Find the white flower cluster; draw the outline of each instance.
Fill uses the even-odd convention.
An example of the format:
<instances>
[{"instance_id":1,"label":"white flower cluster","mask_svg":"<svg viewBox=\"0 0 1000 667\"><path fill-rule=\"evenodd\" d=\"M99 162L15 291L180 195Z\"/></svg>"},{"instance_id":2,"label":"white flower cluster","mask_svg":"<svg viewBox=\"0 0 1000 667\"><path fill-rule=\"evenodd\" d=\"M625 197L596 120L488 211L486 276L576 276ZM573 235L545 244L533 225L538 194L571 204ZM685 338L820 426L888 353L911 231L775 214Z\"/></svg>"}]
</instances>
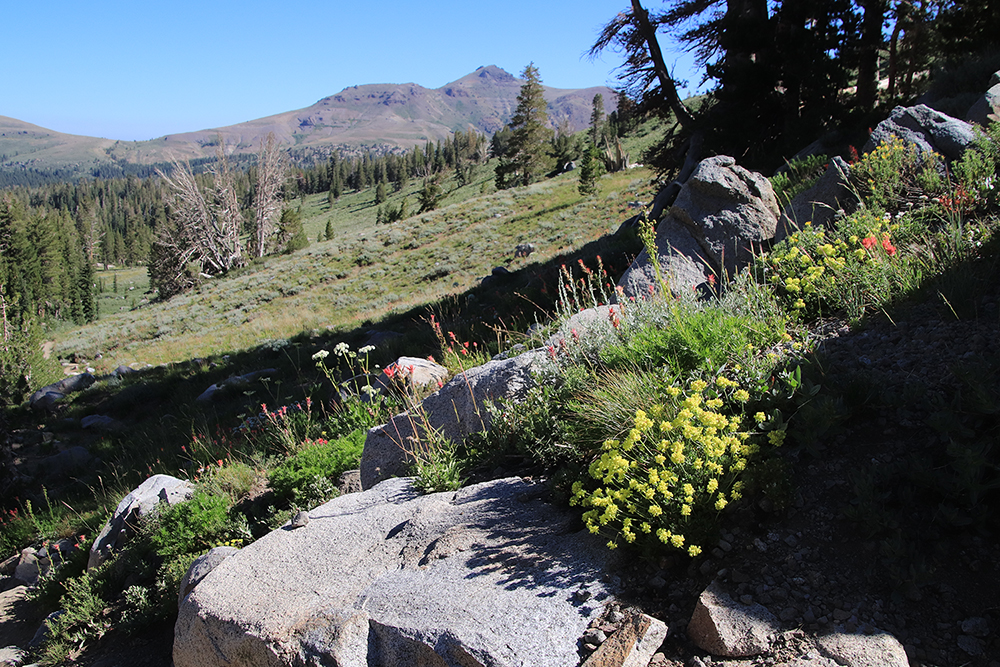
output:
<instances>
[{"instance_id":1,"label":"white flower cluster","mask_svg":"<svg viewBox=\"0 0 1000 667\"><path fill-rule=\"evenodd\" d=\"M329 352L324 349L315 353L311 358L315 361L320 362L328 356L329 356Z\"/></svg>"}]
</instances>

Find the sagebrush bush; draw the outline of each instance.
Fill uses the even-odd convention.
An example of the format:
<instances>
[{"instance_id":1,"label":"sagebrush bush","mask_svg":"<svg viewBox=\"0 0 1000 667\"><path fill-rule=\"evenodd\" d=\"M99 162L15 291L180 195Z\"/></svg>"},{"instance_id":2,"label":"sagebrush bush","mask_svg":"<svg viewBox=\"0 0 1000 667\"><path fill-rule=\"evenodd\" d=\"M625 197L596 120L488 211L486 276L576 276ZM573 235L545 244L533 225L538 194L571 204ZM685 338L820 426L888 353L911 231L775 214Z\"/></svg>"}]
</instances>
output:
<instances>
[{"instance_id":1,"label":"sagebrush bush","mask_svg":"<svg viewBox=\"0 0 1000 667\"><path fill-rule=\"evenodd\" d=\"M290 503L303 508L310 509L337 495L337 481L340 475L347 470L358 467L367 432L359 428L347 436L331 441L322 440L307 441L299 452L283 462L270 472L268 479L270 487L280 502Z\"/></svg>"}]
</instances>

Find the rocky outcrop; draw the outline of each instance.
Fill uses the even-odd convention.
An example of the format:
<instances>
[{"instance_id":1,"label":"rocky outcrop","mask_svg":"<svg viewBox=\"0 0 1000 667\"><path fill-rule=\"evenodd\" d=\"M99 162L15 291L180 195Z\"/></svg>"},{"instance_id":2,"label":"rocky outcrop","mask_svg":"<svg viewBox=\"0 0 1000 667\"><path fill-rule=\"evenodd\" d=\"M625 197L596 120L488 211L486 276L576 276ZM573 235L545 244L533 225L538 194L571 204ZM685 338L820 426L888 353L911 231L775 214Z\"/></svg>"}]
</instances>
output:
<instances>
[{"instance_id":1,"label":"rocky outcrop","mask_svg":"<svg viewBox=\"0 0 1000 667\"><path fill-rule=\"evenodd\" d=\"M237 547L227 546L220 546L212 549L195 559L180 582L178 594L178 606L180 606L189 593L214 569L228 557L239 551Z\"/></svg>"},{"instance_id":2,"label":"rocky outcrop","mask_svg":"<svg viewBox=\"0 0 1000 667\"><path fill-rule=\"evenodd\" d=\"M33 393L29 399L30 407L35 410L47 410L52 408L54 404L69 394L87 389L96 382L96 378L89 373L82 373L70 376L58 382L46 386Z\"/></svg>"},{"instance_id":3,"label":"rocky outcrop","mask_svg":"<svg viewBox=\"0 0 1000 667\"><path fill-rule=\"evenodd\" d=\"M497 359L459 374L437 391L423 400L421 406L396 416L388 423L370 430L366 440L360 465L362 487L367 489L388 478L407 474L415 448L426 446L429 430L436 430L442 437L457 443L472 433L485 431L489 427L490 416L486 406L488 401L501 398L520 398L533 383L531 371L545 353L541 350L534 350L510 359Z\"/></svg>"},{"instance_id":4,"label":"rocky outcrop","mask_svg":"<svg viewBox=\"0 0 1000 667\"><path fill-rule=\"evenodd\" d=\"M182 601L176 625L173 657L176 667L336 664L342 667L433 665L456 667L525 665L561 667L579 663L578 640L614 592L604 580L613 556L599 539L582 530L572 514L541 501L545 487L512 478L470 486L455 492L418 496L407 479L390 479L365 492L339 497L311 511L309 524L297 529L279 529L234 554L215 567Z\"/></svg>"},{"instance_id":5,"label":"rocky outcrop","mask_svg":"<svg viewBox=\"0 0 1000 667\"><path fill-rule=\"evenodd\" d=\"M706 258L706 254L688 227L677 220L668 216L661 221L657 228L655 239L661 271L672 292L677 293L689 291L706 282L714 272ZM647 250L643 249L623 275L617 284L622 290L621 295L626 299L646 299L653 293L661 291Z\"/></svg>"},{"instance_id":6,"label":"rocky outcrop","mask_svg":"<svg viewBox=\"0 0 1000 667\"><path fill-rule=\"evenodd\" d=\"M982 126L987 126L992 122L1000 122L1000 72L996 72L991 79L991 86L983 96L977 100L969 110L966 116L966 120L971 123L976 123Z\"/></svg>"},{"instance_id":7,"label":"rocky outcrop","mask_svg":"<svg viewBox=\"0 0 1000 667\"><path fill-rule=\"evenodd\" d=\"M112 552L121 548L135 532L141 517L150 513L162 502L171 505L188 499L193 493L193 487L190 483L168 475L157 474L147 479L121 501L116 508L111 518L105 525L92 545L88 561L88 569L98 566L109 558Z\"/></svg>"},{"instance_id":8,"label":"rocky outcrop","mask_svg":"<svg viewBox=\"0 0 1000 667\"><path fill-rule=\"evenodd\" d=\"M902 645L892 636L884 633L867 635L843 633L839 632L815 638L820 653L837 664L852 667L908 667L909 661Z\"/></svg>"},{"instance_id":9,"label":"rocky outcrop","mask_svg":"<svg viewBox=\"0 0 1000 667\"><path fill-rule=\"evenodd\" d=\"M974 131L970 124L937 111L925 105L921 104L911 107L896 107L887 119L877 125L863 149L865 153L872 151L879 145L890 140L892 136L897 136L906 143L915 145L921 152L937 152L949 160L959 159L974 138Z\"/></svg>"},{"instance_id":10,"label":"rocky outcrop","mask_svg":"<svg viewBox=\"0 0 1000 667\"><path fill-rule=\"evenodd\" d=\"M859 202L849 186L850 166L837 155L831 161L825 172L813 186L794 197L783 210L783 219L773 241L780 241L793 231L802 227L805 222L810 222L815 226L829 226L840 212L851 213Z\"/></svg>"},{"instance_id":11,"label":"rocky outcrop","mask_svg":"<svg viewBox=\"0 0 1000 667\"><path fill-rule=\"evenodd\" d=\"M659 263L670 288L675 294L687 291L723 273L733 275L752 258L752 247L774 236L778 224L779 207L770 183L764 176L738 166L730 156L716 156L702 161L682 187L668 214L657 226L656 241ZM648 255L645 249L618 282L626 297L642 298L659 289Z\"/></svg>"}]
</instances>

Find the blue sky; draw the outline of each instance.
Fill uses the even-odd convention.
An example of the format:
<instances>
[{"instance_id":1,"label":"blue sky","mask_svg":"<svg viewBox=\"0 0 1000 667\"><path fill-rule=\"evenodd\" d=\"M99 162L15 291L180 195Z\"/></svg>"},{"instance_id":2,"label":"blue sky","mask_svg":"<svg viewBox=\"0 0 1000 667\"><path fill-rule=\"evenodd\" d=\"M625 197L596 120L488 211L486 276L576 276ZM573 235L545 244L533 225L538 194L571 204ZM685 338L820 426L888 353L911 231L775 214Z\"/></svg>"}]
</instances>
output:
<instances>
[{"instance_id":1,"label":"blue sky","mask_svg":"<svg viewBox=\"0 0 1000 667\"><path fill-rule=\"evenodd\" d=\"M413 82L429 88L439 87L485 65L497 65L516 75L532 60L546 85L567 89L612 84L620 56L610 52L593 62L585 55L604 23L629 5L625 0L508 0L499 3L330 0L292 3L221 0L148 0L71 2L48 0L41 2L8 2L3 11L1 114L65 133L135 140L228 125L305 107L350 85Z\"/></svg>"}]
</instances>

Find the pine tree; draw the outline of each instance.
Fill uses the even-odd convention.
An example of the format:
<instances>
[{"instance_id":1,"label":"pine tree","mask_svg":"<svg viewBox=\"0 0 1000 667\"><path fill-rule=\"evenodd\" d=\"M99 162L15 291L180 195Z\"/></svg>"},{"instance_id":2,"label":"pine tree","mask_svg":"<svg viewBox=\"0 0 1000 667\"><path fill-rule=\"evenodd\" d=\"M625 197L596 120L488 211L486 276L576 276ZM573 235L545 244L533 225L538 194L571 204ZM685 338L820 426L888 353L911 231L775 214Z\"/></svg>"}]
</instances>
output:
<instances>
[{"instance_id":1,"label":"pine tree","mask_svg":"<svg viewBox=\"0 0 1000 667\"><path fill-rule=\"evenodd\" d=\"M333 227L332 220L328 219L325 226L324 235L325 240L329 240L333 237L334 233Z\"/></svg>"},{"instance_id":2,"label":"pine tree","mask_svg":"<svg viewBox=\"0 0 1000 667\"><path fill-rule=\"evenodd\" d=\"M603 95L597 92L592 101L592 112L590 122L590 135L591 143L595 146L600 146L604 137L605 125L604 106Z\"/></svg>"},{"instance_id":3,"label":"pine tree","mask_svg":"<svg viewBox=\"0 0 1000 667\"><path fill-rule=\"evenodd\" d=\"M548 154L548 147L554 132L548 126L548 118L543 90L537 68L530 62L522 73L524 81L518 96L518 104L510 123L511 134L507 150L507 155L502 157L496 169L496 184L498 189L527 185L539 179L551 170L551 161Z\"/></svg>"},{"instance_id":4,"label":"pine tree","mask_svg":"<svg viewBox=\"0 0 1000 667\"><path fill-rule=\"evenodd\" d=\"M581 159L580 173L579 192L585 196L590 196L596 192L596 183L602 172L602 164L599 158L599 149L592 145L585 150Z\"/></svg>"}]
</instances>

